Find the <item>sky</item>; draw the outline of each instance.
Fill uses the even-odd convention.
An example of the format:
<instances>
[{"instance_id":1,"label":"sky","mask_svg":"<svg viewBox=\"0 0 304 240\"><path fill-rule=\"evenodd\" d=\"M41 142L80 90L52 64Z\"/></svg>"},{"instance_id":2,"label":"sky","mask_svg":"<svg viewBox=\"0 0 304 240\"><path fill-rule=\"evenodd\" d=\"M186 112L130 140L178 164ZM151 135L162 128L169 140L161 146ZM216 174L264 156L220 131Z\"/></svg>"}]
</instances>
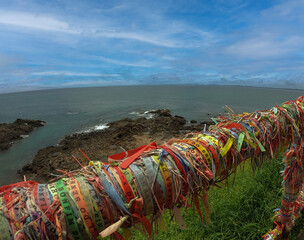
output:
<instances>
[{"instance_id":1,"label":"sky","mask_svg":"<svg viewBox=\"0 0 304 240\"><path fill-rule=\"evenodd\" d=\"M209 84L240 85L304 89L304 0L298 0L152 0L94 0L0 0L0 93L53 88L158 84Z\"/></svg>"}]
</instances>

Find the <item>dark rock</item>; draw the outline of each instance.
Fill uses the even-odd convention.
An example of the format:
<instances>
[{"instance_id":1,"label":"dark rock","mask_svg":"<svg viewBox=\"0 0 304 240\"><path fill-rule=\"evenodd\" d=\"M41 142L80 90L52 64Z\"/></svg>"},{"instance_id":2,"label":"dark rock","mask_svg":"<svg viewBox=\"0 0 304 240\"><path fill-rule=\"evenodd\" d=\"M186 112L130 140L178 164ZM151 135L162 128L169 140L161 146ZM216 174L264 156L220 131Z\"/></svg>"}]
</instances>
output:
<instances>
[{"instance_id":1,"label":"dark rock","mask_svg":"<svg viewBox=\"0 0 304 240\"><path fill-rule=\"evenodd\" d=\"M148 112L151 113L155 114L160 117L171 117L171 113L169 109L159 109L157 110L152 111Z\"/></svg>"},{"instance_id":2,"label":"dark rock","mask_svg":"<svg viewBox=\"0 0 304 240\"><path fill-rule=\"evenodd\" d=\"M204 124L208 125L212 125L216 124L212 121L205 121L201 122L202 125L206 125Z\"/></svg>"},{"instance_id":3,"label":"dark rock","mask_svg":"<svg viewBox=\"0 0 304 240\"><path fill-rule=\"evenodd\" d=\"M8 124L4 123L0 124L0 151L4 151L10 148L13 144L15 142L22 139L25 136L31 133L35 128L43 126L45 123L44 121L36 120L17 119L16 121L10 124Z\"/></svg>"}]
</instances>

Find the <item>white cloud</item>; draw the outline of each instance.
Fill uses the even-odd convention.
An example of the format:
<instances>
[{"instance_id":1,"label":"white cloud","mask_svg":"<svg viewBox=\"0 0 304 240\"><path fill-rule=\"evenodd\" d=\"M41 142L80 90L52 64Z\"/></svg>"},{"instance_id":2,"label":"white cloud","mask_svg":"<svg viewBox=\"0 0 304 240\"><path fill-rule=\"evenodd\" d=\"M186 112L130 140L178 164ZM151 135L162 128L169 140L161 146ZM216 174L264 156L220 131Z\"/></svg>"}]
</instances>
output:
<instances>
[{"instance_id":1,"label":"white cloud","mask_svg":"<svg viewBox=\"0 0 304 240\"><path fill-rule=\"evenodd\" d=\"M286 58L288 56L294 56L302 52L304 47L303 43L304 37L304 33L302 30L302 23L304 19L303 11L304 11L304 0L290 0L288 1L281 1L280 3L276 4L271 7L260 12L258 16L254 16L245 31L235 32L232 40L235 42L225 49L225 53L243 58L259 60L266 58ZM242 40L235 41L237 37ZM276 64L280 64L279 60Z\"/></svg>"},{"instance_id":2,"label":"white cloud","mask_svg":"<svg viewBox=\"0 0 304 240\"><path fill-rule=\"evenodd\" d=\"M146 61L136 62L126 62L118 60L108 58L100 56L99 55L98 59L105 62L111 63L117 65L127 66L138 67L151 67L152 65L152 63Z\"/></svg>"},{"instance_id":3,"label":"white cloud","mask_svg":"<svg viewBox=\"0 0 304 240\"><path fill-rule=\"evenodd\" d=\"M247 40L237 42L226 48L226 53L246 58L254 58L277 57L281 57L286 54L294 52L297 47L300 46L303 41L303 37L295 36L288 37L283 40L275 38L278 36L273 36L269 37L269 36L264 37L262 33L260 37L251 38L245 39Z\"/></svg>"},{"instance_id":4,"label":"white cloud","mask_svg":"<svg viewBox=\"0 0 304 240\"><path fill-rule=\"evenodd\" d=\"M85 73L61 71L47 71L43 72L35 72L30 75L41 76L69 76L86 77L118 77L121 75L117 74L112 74L94 73Z\"/></svg>"},{"instance_id":5,"label":"white cloud","mask_svg":"<svg viewBox=\"0 0 304 240\"><path fill-rule=\"evenodd\" d=\"M183 47L177 43L176 42L154 34L150 34L141 32L102 32L97 34L97 36L109 38L113 38L124 39L134 40L159 46L168 47Z\"/></svg>"},{"instance_id":6,"label":"white cloud","mask_svg":"<svg viewBox=\"0 0 304 240\"><path fill-rule=\"evenodd\" d=\"M107 81L93 81L90 80L86 81L76 81L64 83L63 82L62 86L69 86L84 85L100 85L109 84L109 82Z\"/></svg>"},{"instance_id":7,"label":"white cloud","mask_svg":"<svg viewBox=\"0 0 304 240\"><path fill-rule=\"evenodd\" d=\"M12 25L14 26L39 30L50 31L61 32L73 34L79 34L81 31L78 29L73 29L70 25L70 24L64 21L59 20L51 16L42 16L38 14L34 14L23 12L8 11L0 10L0 24Z\"/></svg>"},{"instance_id":8,"label":"white cloud","mask_svg":"<svg viewBox=\"0 0 304 240\"><path fill-rule=\"evenodd\" d=\"M270 8L263 11L262 12L262 16L265 18L280 18L278 19L287 18L289 19L300 18L304 19L303 18L304 1L302 0L291 0L287 1L283 1L280 3Z\"/></svg>"},{"instance_id":9,"label":"white cloud","mask_svg":"<svg viewBox=\"0 0 304 240\"><path fill-rule=\"evenodd\" d=\"M113 26L108 25L104 26L95 26L91 25L73 27L71 23L64 21L60 20L53 16L44 16L37 14L24 12L8 11L0 10L0 24L9 25L23 28L46 31L54 32L58 32L70 34L82 34L88 37L96 37L105 38L122 39L133 40L155 45L159 46L170 47L178 47L178 44L168 38L146 32L139 32L141 31L133 32L128 32L120 30L113 30Z\"/></svg>"},{"instance_id":10,"label":"white cloud","mask_svg":"<svg viewBox=\"0 0 304 240\"><path fill-rule=\"evenodd\" d=\"M119 81L107 81L101 80L99 81L88 80L84 81L77 81L67 82L60 85L63 86L79 86L86 86L90 85L91 87L92 85L99 86L97 85L104 86L123 85L132 85L133 83L129 81L117 80Z\"/></svg>"},{"instance_id":11,"label":"white cloud","mask_svg":"<svg viewBox=\"0 0 304 240\"><path fill-rule=\"evenodd\" d=\"M149 19L149 14L145 17L148 19L139 19L144 22L148 20L147 24L143 26L129 26L129 19L121 18L114 19L101 15L96 19L90 19L85 22L77 16L68 16L69 21L66 21L67 16L63 16L59 17L54 15L43 15L38 13L17 11L8 11L0 9L0 24L10 26L20 27L23 30L31 30L61 33L76 35L87 38L100 38L119 39L135 41L168 48L194 48L214 42L214 35L201 29L194 28L180 21L169 21L169 19L163 19L160 17L154 22ZM187 35L186 40L180 37L176 37L176 34ZM194 37L193 41L189 41L188 36ZM19 30L10 28L10 30L18 31Z\"/></svg>"},{"instance_id":12,"label":"white cloud","mask_svg":"<svg viewBox=\"0 0 304 240\"><path fill-rule=\"evenodd\" d=\"M250 75L245 78L252 79L273 79L278 76L276 75L278 74L272 73L263 73L265 74Z\"/></svg>"}]
</instances>

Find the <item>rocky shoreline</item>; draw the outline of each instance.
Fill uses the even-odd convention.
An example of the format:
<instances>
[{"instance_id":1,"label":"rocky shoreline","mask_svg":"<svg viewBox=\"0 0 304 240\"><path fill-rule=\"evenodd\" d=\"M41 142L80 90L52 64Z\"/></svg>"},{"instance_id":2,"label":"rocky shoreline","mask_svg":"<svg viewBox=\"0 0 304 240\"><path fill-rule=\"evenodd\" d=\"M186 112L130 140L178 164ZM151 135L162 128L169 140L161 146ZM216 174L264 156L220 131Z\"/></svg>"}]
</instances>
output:
<instances>
[{"instance_id":1,"label":"rocky shoreline","mask_svg":"<svg viewBox=\"0 0 304 240\"><path fill-rule=\"evenodd\" d=\"M45 122L40 120L39 120L18 119L15 122L11 123L1 123L0 126L0 151L5 151L9 149L15 142L22 139L32 132L32 131L38 127L44 126Z\"/></svg>"},{"instance_id":2,"label":"rocky shoreline","mask_svg":"<svg viewBox=\"0 0 304 240\"><path fill-rule=\"evenodd\" d=\"M204 122L198 123L194 121L187 122L185 118L177 115L172 116L168 109L163 109L149 112L151 118L146 118L142 117L134 120L127 118L117 121L109 123L107 128L104 130L72 134L64 137L57 146L50 146L39 150L33 161L17 172L21 176L25 175L27 179L33 180L41 182L45 182L53 178L55 174L60 174L57 169L68 171L80 168L79 164L73 159L72 154L84 165L88 165L88 160L80 153L79 148L92 160L106 161L108 156L123 151L123 149L129 150L154 141L159 145L172 138L182 137L187 133L195 131L202 131L206 125L214 124L211 122Z\"/></svg>"}]
</instances>

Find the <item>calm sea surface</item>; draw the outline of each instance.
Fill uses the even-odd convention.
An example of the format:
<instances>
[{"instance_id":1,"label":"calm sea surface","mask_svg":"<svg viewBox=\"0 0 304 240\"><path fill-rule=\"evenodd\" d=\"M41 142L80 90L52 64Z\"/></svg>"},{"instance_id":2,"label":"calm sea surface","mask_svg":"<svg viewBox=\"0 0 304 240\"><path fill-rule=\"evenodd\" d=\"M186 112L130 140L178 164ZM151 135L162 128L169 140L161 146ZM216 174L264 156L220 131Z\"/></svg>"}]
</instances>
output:
<instances>
[{"instance_id":1,"label":"calm sea surface","mask_svg":"<svg viewBox=\"0 0 304 240\"><path fill-rule=\"evenodd\" d=\"M0 123L7 122L12 122L19 118L45 120L47 124L31 133L29 137L20 141L7 151L0 154L0 185L16 182L16 171L32 160L38 150L49 145L56 145L65 135L89 129L91 127L127 117L135 118L134 112L139 112L161 108L169 108L173 115L180 115L189 120L193 119L200 121L209 119L209 113L213 116L223 112L223 106L228 105L237 112L267 109L288 100L296 99L299 95L304 95L304 91L263 88L256 88L229 86L167 86L139 86L107 87L51 90L5 94L0 94Z\"/></svg>"}]
</instances>

